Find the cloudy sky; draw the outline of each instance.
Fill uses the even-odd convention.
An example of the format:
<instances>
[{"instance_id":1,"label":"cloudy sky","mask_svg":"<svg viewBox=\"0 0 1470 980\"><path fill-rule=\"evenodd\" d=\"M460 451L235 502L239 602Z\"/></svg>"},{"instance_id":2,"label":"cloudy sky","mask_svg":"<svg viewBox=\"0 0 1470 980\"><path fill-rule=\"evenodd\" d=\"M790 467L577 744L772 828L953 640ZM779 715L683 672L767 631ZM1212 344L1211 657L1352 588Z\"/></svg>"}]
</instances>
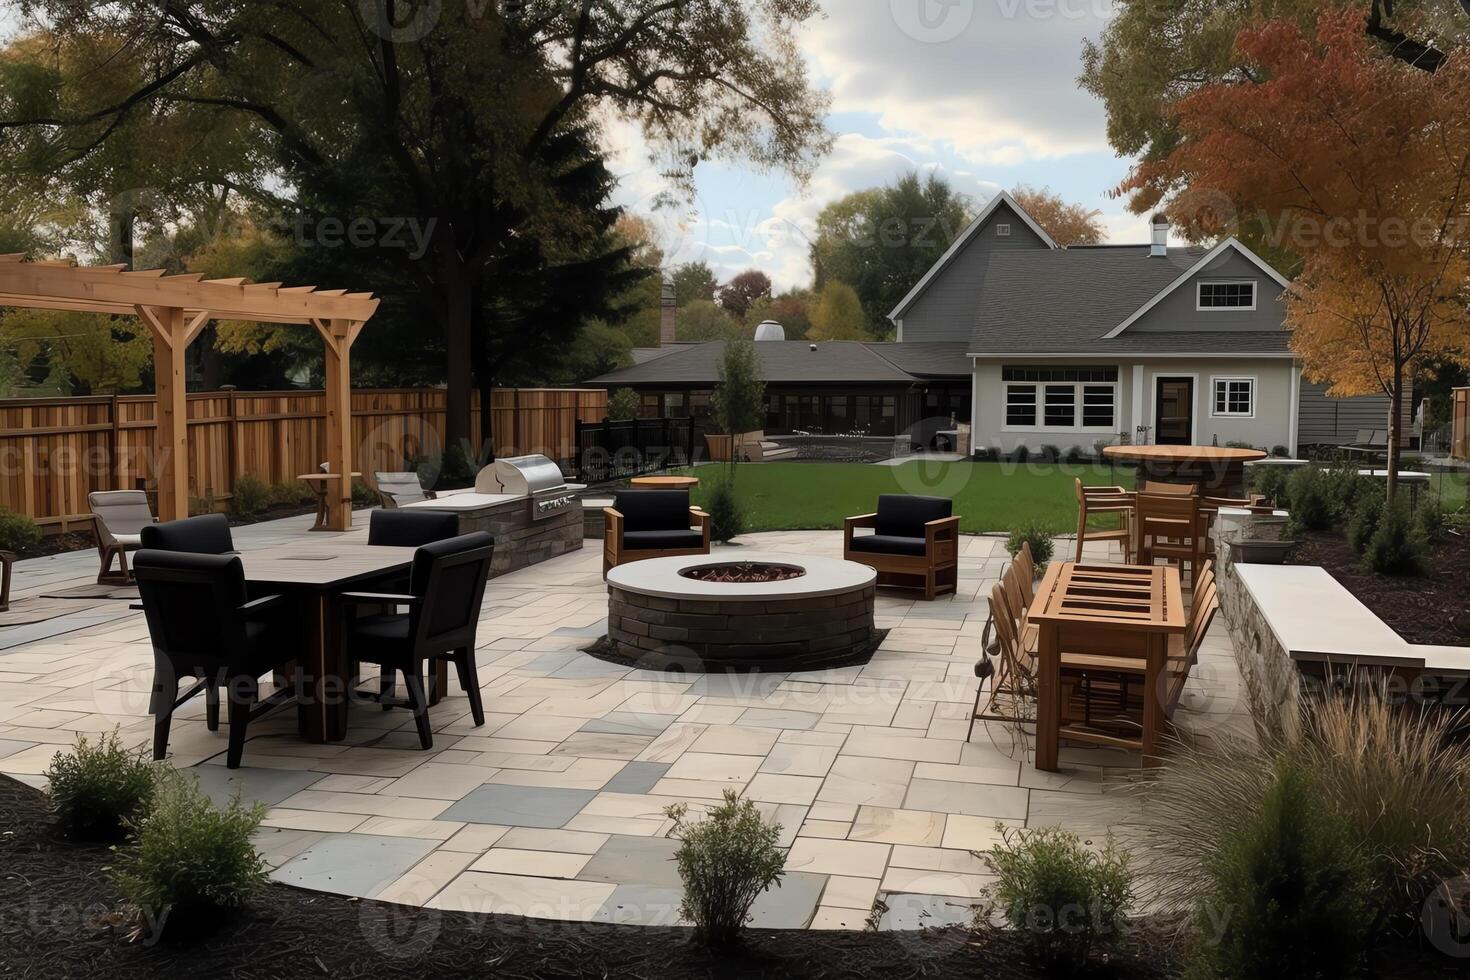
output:
<instances>
[{"instance_id":1,"label":"cloudy sky","mask_svg":"<svg viewBox=\"0 0 1470 980\"><path fill-rule=\"evenodd\" d=\"M1127 213L1107 192L1124 177L1128 165L1107 147L1102 104L1076 86L1082 39L1097 38L1109 14L1109 0L824 0L826 16L803 30L802 46L814 84L831 92L833 101L829 127L836 136L835 147L807 188L797 188L791 180L734 165L706 164L699 167L697 198L688 208L652 211L650 202L660 188L637 134L620 127L610 134L618 146L619 203L653 218L672 262L706 260L722 280L752 266L765 270L782 289L811 281L805 240L821 207L852 191L889 182L907 171L938 171L979 202L1020 183L1048 187L1071 200L1101 211L1111 241L1140 241L1148 238L1144 219Z\"/></svg>"}]
</instances>

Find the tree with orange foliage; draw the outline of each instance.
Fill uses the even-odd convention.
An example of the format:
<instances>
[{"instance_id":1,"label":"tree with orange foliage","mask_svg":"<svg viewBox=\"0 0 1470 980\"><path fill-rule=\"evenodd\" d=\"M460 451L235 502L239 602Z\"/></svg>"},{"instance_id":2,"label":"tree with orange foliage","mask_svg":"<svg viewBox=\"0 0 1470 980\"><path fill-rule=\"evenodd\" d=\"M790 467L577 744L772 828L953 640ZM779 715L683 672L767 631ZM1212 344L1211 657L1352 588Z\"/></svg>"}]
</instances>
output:
<instances>
[{"instance_id":1,"label":"tree with orange foliage","mask_svg":"<svg viewBox=\"0 0 1470 980\"><path fill-rule=\"evenodd\" d=\"M1100 221L1101 212L1097 210L1090 211L1080 205L1068 202L1048 188L1036 189L1020 184L1010 193L1026 213L1060 246L1100 244L1103 238L1103 231Z\"/></svg>"},{"instance_id":2,"label":"tree with orange foliage","mask_svg":"<svg viewBox=\"0 0 1470 980\"><path fill-rule=\"evenodd\" d=\"M1183 99L1173 107L1183 139L1166 159L1138 165L1122 189L1166 198L1169 213L1193 216L1192 230L1205 237L1227 234L1232 216L1222 214L1221 199L1268 227L1276 244L1301 256L1304 267L1287 296L1287 325L1293 332L1292 345L1310 379L1328 382L1337 397L1382 392L1391 398L1388 497L1396 495L1402 408L1416 365L1436 357L1470 357L1470 110L1470 52L1454 51L1430 74L1385 55L1365 34L1362 13L1340 8L1321 15L1314 35L1294 22L1275 21L1241 32L1236 44L1252 68L1250 82L1212 85Z\"/></svg>"}]
</instances>

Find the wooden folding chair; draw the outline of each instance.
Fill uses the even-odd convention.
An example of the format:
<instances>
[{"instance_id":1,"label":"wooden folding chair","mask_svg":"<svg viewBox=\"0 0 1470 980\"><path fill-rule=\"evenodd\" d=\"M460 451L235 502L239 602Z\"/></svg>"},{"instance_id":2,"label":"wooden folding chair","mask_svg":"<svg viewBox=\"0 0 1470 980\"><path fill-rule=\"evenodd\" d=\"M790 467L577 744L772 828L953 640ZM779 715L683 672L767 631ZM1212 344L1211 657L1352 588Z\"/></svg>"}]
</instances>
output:
<instances>
[{"instance_id":1,"label":"wooden folding chair","mask_svg":"<svg viewBox=\"0 0 1470 980\"><path fill-rule=\"evenodd\" d=\"M982 676L966 741L972 736L975 721L996 721L1024 726L1034 724L1034 705L1037 695L1036 650L1022 642L1019 624L1025 616L1014 605L1014 592L1002 584L995 586L990 597L993 628L998 642L997 664L990 672L976 671ZM1146 664L1141 658L1062 653L1061 674L1064 723L1072 720L1105 728L1140 727L1141 707L1131 693L1142 695ZM1093 716L1097 706L1112 707L1106 719ZM991 679L988 701L985 679Z\"/></svg>"},{"instance_id":2,"label":"wooden folding chair","mask_svg":"<svg viewBox=\"0 0 1470 980\"><path fill-rule=\"evenodd\" d=\"M1166 713L1172 718L1191 670L1198 662L1200 650L1214 618L1219 610L1218 592L1211 563L1206 562L1201 572L1192 600L1189 623L1185 634L1171 637L1168 660L1169 682L1166 703Z\"/></svg>"}]
</instances>

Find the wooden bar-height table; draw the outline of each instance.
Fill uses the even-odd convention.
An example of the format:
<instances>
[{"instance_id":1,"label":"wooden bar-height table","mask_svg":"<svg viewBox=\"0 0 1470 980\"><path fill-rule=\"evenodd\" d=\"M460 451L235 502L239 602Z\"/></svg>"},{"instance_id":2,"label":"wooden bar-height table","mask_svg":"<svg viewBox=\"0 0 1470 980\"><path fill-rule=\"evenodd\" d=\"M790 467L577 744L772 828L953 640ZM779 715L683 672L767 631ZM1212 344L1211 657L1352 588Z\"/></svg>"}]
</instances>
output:
<instances>
[{"instance_id":1,"label":"wooden bar-height table","mask_svg":"<svg viewBox=\"0 0 1470 980\"><path fill-rule=\"evenodd\" d=\"M1138 659L1145 664L1144 706L1142 739L1128 748L1141 748L1146 766L1156 755L1158 740L1167 720L1169 636L1184 633L1187 628L1178 567L1171 566L1092 565L1066 562L1050 564L1029 612L1029 622L1039 627L1036 768L1056 772L1060 737L1113 746L1126 745L1119 737L1062 724L1061 653Z\"/></svg>"},{"instance_id":2,"label":"wooden bar-height table","mask_svg":"<svg viewBox=\"0 0 1470 980\"><path fill-rule=\"evenodd\" d=\"M296 679L299 728L302 737L313 742L334 742L346 738L351 667L342 640L340 594L385 575L402 572L411 566L416 549L367 545L363 540L346 541L339 537L331 540L316 538L240 553L246 580L255 586L251 594L282 594L292 602L295 613L295 634L301 638L297 659Z\"/></svg>"},{"instance_id":3,"label":"wooden bar-height table","mask_svg":"<svg viewBox=\"0 0 1470 980\"><path fill-rule=\"evenodd\" d=\"M1268 454L1258 450L1211 446L1130 445L1104 447L1103 454L1106 459L1136 464L1140 489L1146 479L1158 482L1196 485L1206 494L1235 498L1245 497L1245 463L1268 459Z\"/></svg>"}]
</instances>

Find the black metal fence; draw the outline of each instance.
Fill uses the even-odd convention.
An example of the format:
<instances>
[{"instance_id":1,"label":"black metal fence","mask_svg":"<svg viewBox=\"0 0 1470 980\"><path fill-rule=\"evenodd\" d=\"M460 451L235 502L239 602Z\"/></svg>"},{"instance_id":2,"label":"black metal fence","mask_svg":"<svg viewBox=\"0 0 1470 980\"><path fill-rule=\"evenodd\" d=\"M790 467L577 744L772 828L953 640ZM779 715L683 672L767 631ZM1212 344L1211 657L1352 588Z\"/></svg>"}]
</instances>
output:
<instances>
[{"instance_id":1,"label":"black metal fence","mask_svg":"<svg viewBox=\"0 0 1470 980\"><path fill-rule=\"evenodd\" d=\"M605 420L600 423L577 423L575 434L575 464L578 483L593 484L639 476L688 465L705 455L704 426L699 422L688 417L618 421Z\"/></svg>"}]
</instances>

